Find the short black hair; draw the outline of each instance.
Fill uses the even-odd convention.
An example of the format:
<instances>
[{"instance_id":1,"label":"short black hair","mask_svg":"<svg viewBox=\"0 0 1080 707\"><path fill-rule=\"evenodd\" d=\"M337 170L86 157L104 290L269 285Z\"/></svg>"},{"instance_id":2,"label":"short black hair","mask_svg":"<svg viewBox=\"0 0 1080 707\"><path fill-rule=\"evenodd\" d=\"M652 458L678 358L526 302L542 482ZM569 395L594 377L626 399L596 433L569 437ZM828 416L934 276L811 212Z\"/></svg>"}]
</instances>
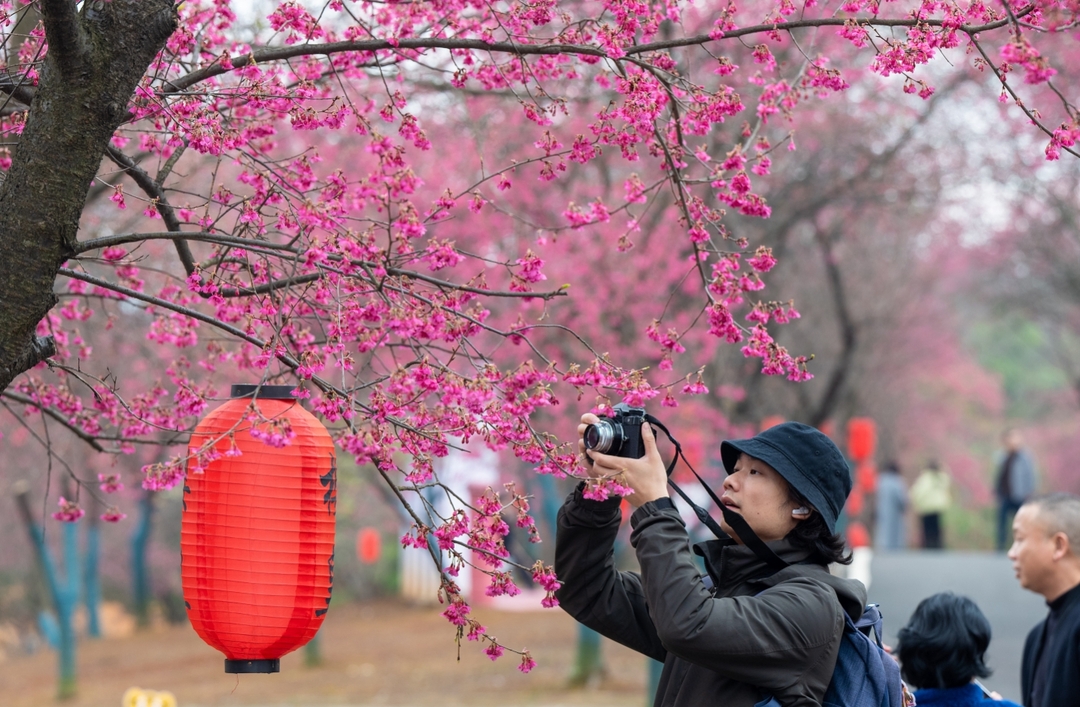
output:
<instances>
[{"instance_id":1,"label":"short black hair","mask_svg":"<svg viewBox=\"0 0 1080 707\"><path fill-rule=\"evenodd\" d=\"M1063 492L1057 492L1030 498L1022 505L1033 507L1037 513L1037 517L1044 523L1047 537L1051 537L1059 532L1064 533L1068 539L1071 552L1076 555L1080 555L1080 497L1074 494Z\"/></svg>"},{"instance_id":2,"label":"short black hair","mask_svg":"<svg viewBox=\"0 0 1080 707\"><path fill-rule=\"evenodd\" d=\"M976 677L987 677L991 672L983 660L991 638L991 627L985 615L971 599L947 591L922 599L906 625L898 633L897 654L901 664L901 672L907 682L920 689L946 689L967 685Z\"/></svg>"},{"instance_id":3,"label":"short black hair","mask_svg":"<svg viewBox=\"0 0 1080 707\"><path fill-rule=\"evenodd\" d=\"M791 544L810 553L809 561L824 565L835 564L851 564L853 557L847 549L843 535L832 532L822 514L814 509L809 517L797 523L794 529L789 532L786 538ZM813 505L788 483L788 498L800 506L812 509Z\"/></svg>"}]
</instances>

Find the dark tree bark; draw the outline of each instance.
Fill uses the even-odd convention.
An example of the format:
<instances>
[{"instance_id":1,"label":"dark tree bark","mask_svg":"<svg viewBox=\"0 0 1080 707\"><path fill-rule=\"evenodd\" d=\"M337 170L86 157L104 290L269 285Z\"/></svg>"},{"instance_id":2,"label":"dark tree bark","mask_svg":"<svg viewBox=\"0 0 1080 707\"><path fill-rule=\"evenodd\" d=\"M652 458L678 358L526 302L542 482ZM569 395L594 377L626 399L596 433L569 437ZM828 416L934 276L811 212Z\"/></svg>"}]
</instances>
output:
<instances>
[{"instance_id":1,"label":"dark tree bark","mask_svg":"<svg viewBox=\"0 0 1080 707\"><path fill-rule=\"evenodd\" d=\"M833 415L852 368L857 348L858 338L858 330L850 309L850 298L846 293L841 272L836 260L833 248L835 236L816 228L815 236L821 248L828 285L834 304L836 320L840 330L840 341L841 347L827 379L824 393L813 408L808 423L819 427Z\"/></svg>"},{"instance_id":2,"label":"dark tree bark","mask_svg":"<svg viewBox=\"0 0 1080 707\"><path fill-rule=\"evenodd\" d=\"M73 254L85 198L113 132L128 118L128 105L138 83L179 22L172 0L87 0L79 13L73 0L42 0L40 6L49 47L40 69L40 78L8 173L0 187L0 391L6 388L14 378L54 353L52 339L35 335L38 323L57 302L53 290L58 268Z\"/></svg>"}]
</instances>

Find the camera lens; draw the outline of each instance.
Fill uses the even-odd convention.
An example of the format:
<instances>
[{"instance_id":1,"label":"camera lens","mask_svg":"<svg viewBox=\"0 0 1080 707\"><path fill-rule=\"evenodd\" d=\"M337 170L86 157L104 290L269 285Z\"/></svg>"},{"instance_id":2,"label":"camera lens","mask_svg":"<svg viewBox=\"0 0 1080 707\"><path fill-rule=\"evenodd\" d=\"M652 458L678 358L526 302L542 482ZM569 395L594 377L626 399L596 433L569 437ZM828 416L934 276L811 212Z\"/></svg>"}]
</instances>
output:
<instances>
[{"instance_id":1,"label":"camera lens","mask_svg":"<svg viewBox=\"0 0 1080 707\"><path fill-rule=\"evenodd\" d=\"M607 453L610 449L614 436L613 425L608 421L602 420L597 423L586 426L583 438L586 449L590 449L602 453Z\"/></svg>"}]
</instances>

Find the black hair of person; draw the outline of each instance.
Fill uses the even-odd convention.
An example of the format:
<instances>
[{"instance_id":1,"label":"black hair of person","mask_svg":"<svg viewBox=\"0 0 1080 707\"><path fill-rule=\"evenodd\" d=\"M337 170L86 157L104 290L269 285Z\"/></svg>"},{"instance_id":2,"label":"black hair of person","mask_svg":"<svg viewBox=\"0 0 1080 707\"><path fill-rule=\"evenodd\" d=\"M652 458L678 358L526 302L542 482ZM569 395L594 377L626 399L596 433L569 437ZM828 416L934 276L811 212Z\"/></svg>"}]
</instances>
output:
<instances>
[{"instance_id":1,"label":"black hair of person","mask_svg":"<svg viewBox=\"0 0 1080 707\"><path fill-rule=\"evenodd\" d=\"M897 655L900 661L903 678L915 687L923 689L944 689L966 686L973 678L989 676L991 672L983 660L991 638L991 627L985 615L971 599L947 591L922 599L906 625L898 633Z\"/></svg>"},{"instance_id":2,"label":"black hair of person","mask_svg":"<svg viewBox=\"0 0 1080 707\"><path fill-rule=\"evenodd\" d=\"M819 564L851 564L853 555L848 552L843 536L830 530L823 516L814 509L809 517L797 523L794 529L789 532L786 538L793 546L810 551L809 561ZM811 504L788 483L789 500L799 507L812 508Z\"/></svg>"}]
</instances>

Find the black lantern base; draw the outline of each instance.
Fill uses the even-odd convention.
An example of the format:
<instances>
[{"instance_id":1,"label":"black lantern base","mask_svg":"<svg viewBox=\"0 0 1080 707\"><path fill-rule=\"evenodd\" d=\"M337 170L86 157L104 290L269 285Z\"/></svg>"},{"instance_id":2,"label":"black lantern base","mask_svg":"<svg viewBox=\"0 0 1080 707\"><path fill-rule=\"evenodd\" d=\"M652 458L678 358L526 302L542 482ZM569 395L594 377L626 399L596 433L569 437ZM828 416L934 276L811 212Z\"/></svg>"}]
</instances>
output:
<instances>
[{"instance_id":1,"label":"black lantern base","mask_svg":"<svg viewBox=\"0 0 1080 707\"><path fill-rule=\"evenodd\" d=\"M235 660L225 659L225 673L276 673L280 672L280 659L250 660Z\"/></svg>"},{"instance_id":2,"label":"black lantern base","mask_svg":"<svg viewBox=\"0 0 1080 707\"><path fill-rule=\"evenodd\" d=\"M265 385L233 384L231 387L231 398L244 398L257 397L261 399L278 399L293 400L295 397L292 391L298 386L290 385Z\"/></svg>"}]
</instances>

